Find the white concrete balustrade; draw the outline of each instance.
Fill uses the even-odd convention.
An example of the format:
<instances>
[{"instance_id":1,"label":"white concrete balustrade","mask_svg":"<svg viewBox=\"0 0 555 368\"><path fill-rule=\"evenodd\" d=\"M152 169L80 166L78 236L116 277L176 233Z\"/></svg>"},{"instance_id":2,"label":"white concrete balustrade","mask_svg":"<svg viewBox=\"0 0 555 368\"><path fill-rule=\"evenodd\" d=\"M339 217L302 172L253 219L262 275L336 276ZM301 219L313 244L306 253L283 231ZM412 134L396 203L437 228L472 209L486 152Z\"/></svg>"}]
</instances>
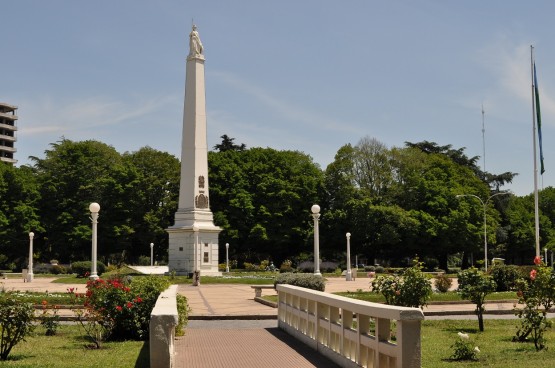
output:
<instances>
[{"instance_id":1,"label":"white concrete balustrade","mask_svg":"<svg viewBox=\"0 0 555 368\"><path fill-rule=\"evenodd\" d=\"M399 307L362 301L289 285L277 285L278 297L278 327L315 349L343 367L400 368L415 368L421 366L421 322L424 318L423 310L416 308Z\"/></svg>"},{"instance_id":2,"label":"white concrete balustrade","mask_svg":"<svg viewBox=\"0 0 555 368\"><path fill-rule=\"evenodd\" d=\"M170 368L174 366L174 361L175 349L174 345L175 339L175 328L178 323L178 316L176 296L178 285L172 285L160 294L150 316L150 337L149 341L150 351L150 368Z\"/></svg>"}]
</instances>

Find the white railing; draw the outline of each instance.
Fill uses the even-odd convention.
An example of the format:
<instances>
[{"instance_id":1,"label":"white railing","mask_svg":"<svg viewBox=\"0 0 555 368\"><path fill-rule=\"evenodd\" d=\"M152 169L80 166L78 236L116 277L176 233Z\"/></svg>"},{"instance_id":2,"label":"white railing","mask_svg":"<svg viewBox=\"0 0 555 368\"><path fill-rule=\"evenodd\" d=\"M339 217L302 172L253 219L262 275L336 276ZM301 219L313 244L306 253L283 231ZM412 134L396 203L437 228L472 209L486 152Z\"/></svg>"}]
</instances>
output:
<instances>
[{"instance_id":1,"label":"white railing","mask_svg":"<svg viewBox=\"0 0 555 368\"><path fill-rule=\"evenodd\" d=\"M175 348L174 344L175 338L175 328L178 323L178 316L176 296L177 294L177 285L172 285L160 294L150 316L150 337L149 341L150 349L150 368L170 368L174 366L174 356Z\"/></svg>"},{"instance_id":2,"label":"white railing","mask_svg":"<svg viewBox=\"0 0 555 368\"><path fill-rule=\"evenodd\" d=\"M422 310L415 308L400 307L362 301L294 286L279 284L277 288L278 294L278 327L315 349L343 367L402 368L413 368L421 366L421 322L424 318Z\"/></svg>"}]
</instances>

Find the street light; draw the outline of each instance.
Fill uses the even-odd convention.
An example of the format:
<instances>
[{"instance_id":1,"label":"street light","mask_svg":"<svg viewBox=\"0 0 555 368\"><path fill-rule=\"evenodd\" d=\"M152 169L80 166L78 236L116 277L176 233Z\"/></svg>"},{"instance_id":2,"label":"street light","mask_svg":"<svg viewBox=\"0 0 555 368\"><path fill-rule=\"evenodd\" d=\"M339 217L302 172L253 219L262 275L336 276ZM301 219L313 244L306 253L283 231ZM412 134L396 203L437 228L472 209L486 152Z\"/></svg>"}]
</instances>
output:
<instances>
[{"instance_id":1,"label":"street light","mask_svg":"<svg viewBox=\"0 0 555 368\"><path fill-rule=\"evenodd\" d=\"M319 234L318 221L320 216L319 211L320 213L320 205L314 204L311 208L313 219L314 217L314 275L321 276L320 270L319 257Z\"/></svg>"},{"instance_id":2,"label":"street light","mask_svg":"<svg viewBox=\"0 0 555 368\"><path fill-rule=\"evenodd\" d=\"M226 243L226 269L226 273L229 273L229 260L228 255L229 247L229 243Z\"/></svg>"},{"instance_id":3,"label":"street light","mask_svg":"<svg viewBox=\"0 0 555 368\"><path fill-rule=\"evenodd\" d=\"M32 282L34 277L33 270L33 242L34 234L33 232L29 232L29 241L30 239L29 248L29 258L28 265L27 282Z\"/></svg>"},{"instance_id":4,"label":"street light","mask_svg":"<svg viewBox=\"0 0 555 368\"><path fill-rule=\"evenodd\" d=\"M151 259L151 266L155 265L154 264L153 257L153 251L154 243L150 243L150 247L151 253L150 257Z\"/></svg>"},{"instance_id":5,"label":"street light","mask_svg":"<svg viewBox=\"0 0 555 368\"><path fill-rule=\"evenodd\" d=\"M89 209L91 213L92 227L92 255L91 272L90 279L95 280L99 278L97 274L97 226L100 207L98 203L94 202L90 204Z\"/></svg>"},{"instance_id":6,"label":"street light","mask_svg":"<svg viewBox=\"0 0 555 368\"><path fill-rule=\"evenodd\" d=\"M492 195L484 202L481 198L475 195L471 194L466 194L456 195L456 198L467 197L471 197L475 198L479 200L483 207L483 212L484 232L484 252L485 270L487 273L488 268L487 235L487 219L486 215L487 205L490 199L496 196L501 195L509 195L512 193L501 192Z\"/></svg>"},{"instance_id":7,"label":"street light","mask_svg":"<svg viewBox=\"0 0 555 368\"><path fill-rule=\"evenodd\" d=\"M346 277L346 281L352 281L351 263L350 258L350 241L351 233L347 232L346 234L347 244L347 266Z\"/></svg>"}]
</instances>

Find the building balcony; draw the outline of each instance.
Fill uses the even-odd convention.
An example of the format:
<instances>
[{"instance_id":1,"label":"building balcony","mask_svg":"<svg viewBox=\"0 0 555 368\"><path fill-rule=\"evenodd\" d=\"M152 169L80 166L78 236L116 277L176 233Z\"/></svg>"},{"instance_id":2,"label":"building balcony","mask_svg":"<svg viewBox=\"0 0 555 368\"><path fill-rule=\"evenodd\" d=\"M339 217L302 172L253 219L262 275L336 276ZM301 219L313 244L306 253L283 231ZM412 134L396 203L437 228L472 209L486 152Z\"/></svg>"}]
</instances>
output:
<instances>
[{"instance_id":1,"label":"building balcony","mask_svg":"<svg viewBox=\"0 0 555 368\"><path fill-rule=\"evenodd\" d=\"M4 124L0 122L0 128L2 128L11 131L16 131L18 130L17 126L14 125Z\"/></svg>"},{"instance_id":2,"label":"building balcony","mask_svg":"<svg viewBox=\"0 0 555 368\"><path fill-rule=\"evenodd\" d=\"M16 148L2 145L0 145L0 152L8 152L13 153L17 152L17 150Z\"/></svg>"},{"instance_id":3,"label":"building balcony","mask_svg":"<svg viewBox=\"0 0 555 368\"><path fill-rule=\"evenodd\" d=\"M12 136L4 135L0 133L0 143L1 141L10 142L16 142L17 140L18 139L14 136ZM2 147L1 144L0 147Z\"/></svg>"},{"instance_id":4,"label":"building balcony","mask_svg":"<svg viewBox=\"0 0 555 368\"><path fill-rule=\"evenodd\" d=\"M0 161L3 162L11 163L13 164L17 163L17 160L12 158L4 157L0 157Z\"/></svg>"},{"instance_id":5,"label":"building balcony","mask_svg":"<svg viewBox=\"0 0 555 368\"><path fill-rule=\"evenodd\" d=\"M0 117L6 118L10 120L18 120L18 116L11 113L0 112Z\"/></svg>"}]
</instances>

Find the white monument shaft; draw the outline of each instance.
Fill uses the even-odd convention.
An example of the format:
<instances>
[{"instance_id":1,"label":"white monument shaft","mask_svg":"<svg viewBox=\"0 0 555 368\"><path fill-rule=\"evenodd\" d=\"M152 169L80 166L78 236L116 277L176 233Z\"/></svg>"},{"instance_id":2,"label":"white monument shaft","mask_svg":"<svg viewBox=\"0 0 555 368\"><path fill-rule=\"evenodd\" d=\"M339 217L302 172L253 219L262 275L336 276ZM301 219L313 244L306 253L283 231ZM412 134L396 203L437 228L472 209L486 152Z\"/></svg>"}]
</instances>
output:
<instances>
[{"instance_id":1,"label":"white monument shaft","mask_svg":"<svg viewBox=\"0 0 555 368\"><path fill-rule=\"evenodd\" d=\"M220 274L218 270L218 235L221 229L213 224L213 215L210 209L208 177L208 151L206 135L206 115L205 82L203 47L195 25L190 35L190 52L187 59L182 139L180 187L178 210L175 215L175 224L167 230L169 234L169 269L179 274L187 274L196 271L200 271L202 275L213 275Z\"/></svg>"}]
</instances>

